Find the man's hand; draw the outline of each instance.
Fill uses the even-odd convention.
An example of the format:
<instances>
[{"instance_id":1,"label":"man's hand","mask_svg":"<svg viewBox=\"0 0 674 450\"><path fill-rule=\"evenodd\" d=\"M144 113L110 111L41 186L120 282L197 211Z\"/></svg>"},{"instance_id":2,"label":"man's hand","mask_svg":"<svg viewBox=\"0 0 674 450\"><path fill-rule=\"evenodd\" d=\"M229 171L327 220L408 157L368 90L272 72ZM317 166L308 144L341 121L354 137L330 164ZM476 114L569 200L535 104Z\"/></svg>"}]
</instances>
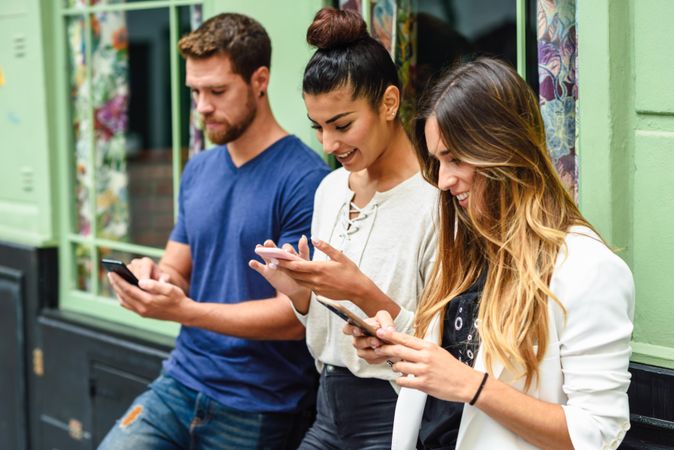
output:
<instances>
[{"instance_id":1,"label":"man's hand","mask_svg":"<svg viewBox=\"0 0 674 450\"><path fill-rule=\"evenodd\" d=\"M143 317L177 322L185 324L189 322L191 311L190 306L195 302L186 296L182 289L170 283L147 278L140 278L139 287L133 286L114 273L109 273L108 277L122 307L134 312Z\"/></svg>"},{"instance_id":2,"label":"man's hand","mask_svg":"<svg viewBox=\"0 0 674 450\"><path fill-rule=\"evenodd\" d=\"M170 281L170 274L163 272L155 262L155 261L148 257L147 257L133 259L128 265L128 267L133 274L139 279L149 279L168 282Z\"/></svg>"}]
</instances>

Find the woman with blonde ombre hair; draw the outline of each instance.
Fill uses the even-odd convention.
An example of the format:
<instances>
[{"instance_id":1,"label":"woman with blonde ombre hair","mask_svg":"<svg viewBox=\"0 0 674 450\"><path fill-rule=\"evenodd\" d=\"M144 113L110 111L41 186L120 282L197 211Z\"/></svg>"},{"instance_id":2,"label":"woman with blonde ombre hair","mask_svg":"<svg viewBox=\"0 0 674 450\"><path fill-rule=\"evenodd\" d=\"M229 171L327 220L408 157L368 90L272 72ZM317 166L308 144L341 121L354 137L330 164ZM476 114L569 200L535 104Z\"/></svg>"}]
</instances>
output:
<instances>
[{"instance_id":1,"label":"woman with blonde ombre hair","mask_svg":"<svg viewBox=\"0 0 674 450\"><path fill-rule=\"evenodd\" d=\"M393 361L392 369L403 374L396 382L403 387L397 405L393 437L393 449L444 449L617 448L629 426L628 388L630 379L628 370L634 301L633 277L625 263L610 250L579 211L557 174L547 152L543 123L535 95L511 67L495 59L481 58L452 70L432 89L416 122L417 148L425 177L442 191L439 211L441 224L438 254L434 271L421 299L415 317L415 337L396 331L388 314L380 311L374 319L380 327L374 339L347 325L345 332L353 335L359 356L371 363ZM462 414L455 414L458 405L464 404Z\"/></svg>"}]
</instances>

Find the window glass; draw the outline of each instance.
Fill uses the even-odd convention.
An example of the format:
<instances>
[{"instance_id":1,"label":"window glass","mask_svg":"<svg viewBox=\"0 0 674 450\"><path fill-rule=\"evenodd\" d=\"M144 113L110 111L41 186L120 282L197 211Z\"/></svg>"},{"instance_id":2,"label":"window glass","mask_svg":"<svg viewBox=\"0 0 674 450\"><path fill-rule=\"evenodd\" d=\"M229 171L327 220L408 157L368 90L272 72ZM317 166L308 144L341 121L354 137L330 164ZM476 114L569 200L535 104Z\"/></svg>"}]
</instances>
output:
<instances>
[{"instance_id":1,"label":"window glass","mask_svg":"<svg viewBox=\"0 0 674 450\"><path fill-rule=\"evenodd\" d=\"M184 167L184 165L188 157L200 152L206 148L206 140L200 116L196 111L196 108L189 90L184 84L185 76L185 62L183 58L179 58L180 77L179 81L180 89L180 95L179 93L181 111L185 113L181 115L181 148L183 149L181 153L181 162ZM200 26L203 21L203 13L201 5L193 5L178 8L179 20L179 36L181 37Z\"/></svg>"},{"instance_id":2,"label":"window glass","mask_svg":"<svg viewBox=\"0 0 674 450\"><path fill-rule=\"evenodd\" d=\"M119 11L91 13L92 43L91 95L93 106L93 121L95 157L94 161L89 161L89 166L93 165L96 191L95 209L96 237L105 239L126 241L129 237L130 209L128 199L128 182L127 157L133 149L129 131L129 110L130 94L129 75L128 26L127 13Z\"/></svg>"},{"instance_id":3,"label":"window glass","mask_svg":"<svg viewBox=\"0 0 674 450\"><path fill-rule=\"evenodd\" d=\"M538 57L537 24L537 4L536 0L526 0L526 27L525 31L526 37L526 79L528 83L536 93L538 96L539 90Z\"/></svg>"},{"instance_id":4,"label":"window glass","mask_svg":"<svg viewBox=\"0 0 674 450\"><path fill-rule=\"evenodd\" d=\"M92 292L91 280L92 266L92 254L88 245L80 244L75 244L71 246L74 257L75 275L74 285L70 288L87 292Z\"/></svg>"},{"instance_id":5,"label":"window glass","mask_svg":"<svg viewBox=\"0 0 674 450\"><path fill-rule=\"evenodd\" d=\"M417 56L417 93L421 91L433 78L438 76L443 70L460 61L484 54L501 57L516 67L517 62L516 43L516 0L418 0L417 25L418 29Z\"/></svg>"},{"instance_id":6,"label":"window glass","mask_svg":"<svg viewBox=\"0 0 674 450\"><path fill-rule=\"evenodd\" d=\"M63 3L64 7L69 8L82 8L86 6L87 2L87 0L63 0Z\"/></svg>"},{"instance_id":7,"label":"window glass","mask_svg":"<svg viewBox=\"0 0 674 450\"><path fill-rule=\"evenodd\" d=\"M87 54L88 54L87 46L89 41L86 36L86 23L83 16L68 18L66 24L70 73L72 133L74 150L74 193L74 232L88 237L91 232L90 197L91 189L91 176L88 163L91 151L91 121L89 115L90 108Z\"/></svg>"},{"instance_id":8,"label":"window glass","mask_svg":"<svg viewBox=\"0 0 674 450\"><path fill-rule=\"evenodd\" d=\"M171 91L170 34L168 10L163 9L127 12L127 23L129 39L129 88L130 92L127 155L127 173L129 189L129 224L128 239L135 244L154 247L163 247L173 225L174 215L173 207Z\"/></svg>"},{"instance_id":9,"label":"window glass","mask_svg":"<svg viewBox=\"0 0 674 450\"><path fill-rule=\"evenodd\" d=\"M97 6L101 6L119 4L128 3L132 3L141 1L145 2L149 0L90 0L92 6L96 5Z\"/></svg>"}]
</instances>

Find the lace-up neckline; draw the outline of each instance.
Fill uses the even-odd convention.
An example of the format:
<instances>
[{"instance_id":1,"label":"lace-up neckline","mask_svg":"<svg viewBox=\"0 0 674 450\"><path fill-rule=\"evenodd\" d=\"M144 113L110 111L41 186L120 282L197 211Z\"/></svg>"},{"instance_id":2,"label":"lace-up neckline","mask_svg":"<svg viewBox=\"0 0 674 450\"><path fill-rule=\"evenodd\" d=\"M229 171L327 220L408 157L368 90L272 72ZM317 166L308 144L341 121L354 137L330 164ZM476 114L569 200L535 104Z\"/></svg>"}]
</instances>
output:
<instances>
[{"instance_id":1,"label":"lace-up neckline","mask_svg":"<svg viewBox=\"0 0 674 450\"><path fill-rule=\"evenodd\" d=\"M336 236L335 247L343 252L359 265L371 236L379 207L395 196L415 185L421 175L418 173L388 190L383 192L377 191L366 205L361 208L352 201L356 193L348 188L342 204L338 211L330 236ZM348 184L348 175L345 175L346 180Z\"/></svg>"},{"instance_id":2,"label":"lace-up neckline","mask_svg":"<svg viewBox=\"0 0 674 450\"><path fill-rule=\"evenodd\" d=\"M337 230L337 236L339 240L338 248L348 254L359 265L365 248L367 246L376 216L379 203L375 199L362 208L358 207L355 203L351 201L352 197L348 197L345 201L342 206L339 219L336 224ZM355 248L350 248L352 243L352 236L361 244L355 246L361 250L352 255L351 252ZM355 234L359 235L355 238Z\"/></svg>"},{"instance_id":3,"label":"lace-up neckline","mask_svg":"<svg viewBox=\"0 0 674 450\"><path fill-rule=\"evenodd\" d=\"M349 236L357 232L361 227L361 223L367 219L372 214L376 207L376 203L369 204L362 208L360 208L353 202L349 202L349 209L345 208L341 218L341 223L343 231L340 235L341 238L344 233Z\"/></svg>"}]
</instances>

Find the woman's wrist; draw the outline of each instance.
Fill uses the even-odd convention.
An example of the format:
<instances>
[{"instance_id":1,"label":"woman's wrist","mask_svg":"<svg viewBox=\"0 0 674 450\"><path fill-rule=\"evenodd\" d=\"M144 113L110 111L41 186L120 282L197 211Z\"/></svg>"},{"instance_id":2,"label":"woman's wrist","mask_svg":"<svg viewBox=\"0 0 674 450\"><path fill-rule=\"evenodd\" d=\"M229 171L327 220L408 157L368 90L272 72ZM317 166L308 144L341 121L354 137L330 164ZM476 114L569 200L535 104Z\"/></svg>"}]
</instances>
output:
<instances>
[{"instance_id":1,"label":"woman's wrist","mask_svg":"<svg viewBox=\"0 0 674 450\"><path fill-rule=\"evenodd\" d=\"M471 400L467 403L472 406L476 403L479 398L488 379L488 372L484 372L481 382L479 386Z\"/></svg>"},{"instance_id":2,"label":"woman's wrist","mask_svg":"<svg viewBox=\"0 0 674 450\"><path fill-rule=\"evenodd\" d=\"M311 296L311 290L307 288L303 288L288 296L293 304L296 311L302 315L307 314L309 307Z\"/></svg>"},{"instance_id":3,"label":"woman's wrist","mask_svg":"<svg viewBox=\"0 0 674 450\"><path fill-rule=\"evenodd\" d=\"M349 283L349 285L343 286L346 288L344 292L345 296L344 297L349 299L353 303L359 306L370 297L372 289L371 280L359 272Z\"/></svg>"},{"instance_id":4,"label":"woman's wrist","mask_svg":"<svg viewBox=\"0 0 674 450\"><path fill-rule=\"evenodd\" d=\"M373 317L378 312L382 310L387 311L392 318L396 320L402 308L377 286L373 281L366 277L364 277L363 288L359 303L354 302L370 317Z\"/></svg>"},{"instance_id":5,"label":"woman's wrist","mask_svg":"<svg viewBox=\"0 0 674 450\"><path fill-rule=\"evenodd\" d=\"M474 405L483 394L484 388L489 377L485 378L486 372L482 372L472 369L471 370L470 375L466 377L466 382L462 390L461 399L460 397L461 402Z\"/></svg>"}]
</instances>

